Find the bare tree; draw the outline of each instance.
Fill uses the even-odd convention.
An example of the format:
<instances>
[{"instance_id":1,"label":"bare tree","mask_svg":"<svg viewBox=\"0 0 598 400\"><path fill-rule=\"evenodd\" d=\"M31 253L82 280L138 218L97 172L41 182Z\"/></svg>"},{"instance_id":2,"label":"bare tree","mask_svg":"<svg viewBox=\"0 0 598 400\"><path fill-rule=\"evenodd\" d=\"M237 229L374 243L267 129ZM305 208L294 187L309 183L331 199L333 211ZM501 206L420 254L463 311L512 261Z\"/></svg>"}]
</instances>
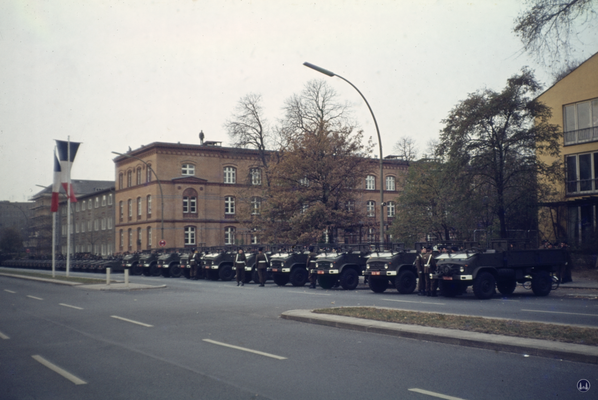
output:
<instances>
[{"instance_id":1,"label":"bare tree","mask_svg":"<svg viewBox=\"0 0 598 400\"><path fill-rule=\"evenodd\" d=\"M521 40L525 51L535 56L539 62L550 65L553 61L559 61L557 64L570 62L572 48L571 39L577 35L584 28L592 29L596 22L598 1L594 0L527 0L528 8L516 18L514 32Z\"/></svg>"},{"instance_id":2,"label":"bare tree","mask_svg":"<svg viewBox=\"0 0 598 400\"><path fill-rule=\"evenodd\" d=\"M418 154L418 150L414 139L406 136L401 136L398 140L395 145L393 151L396 155L400 157L406 161L413 161L417 158Z\"/></svg>"}]
</instances>

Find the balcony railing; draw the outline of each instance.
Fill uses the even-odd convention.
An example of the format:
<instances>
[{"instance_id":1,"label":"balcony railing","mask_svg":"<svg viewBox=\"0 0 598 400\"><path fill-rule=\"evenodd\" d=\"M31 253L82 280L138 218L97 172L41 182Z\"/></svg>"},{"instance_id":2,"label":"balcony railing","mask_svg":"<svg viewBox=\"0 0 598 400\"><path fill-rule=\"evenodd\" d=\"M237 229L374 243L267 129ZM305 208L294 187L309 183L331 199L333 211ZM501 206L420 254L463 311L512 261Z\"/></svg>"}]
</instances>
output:
<instances>
[{"instance_id":1,"label":"balcony railing","mask_svg":"<svg viewBox=\"0 0 598 400\"><path fill-rule=\"evenodd\" d=\"M564 132L564 146L566 146L589 142L598 141L598 126L593 127L572 131Z\"/></svg>"},{"instance_id":2,"label":"balcony railing","mask_svg":"<svg viewBox=\"0 0 598 400\"><path fill-rule=\"evenodd\" d=\"M598 193L598 179L586 179L582 180L567 181L566 185L567 191L567 195L581 195Z\"/></svg>"}]
</instances>

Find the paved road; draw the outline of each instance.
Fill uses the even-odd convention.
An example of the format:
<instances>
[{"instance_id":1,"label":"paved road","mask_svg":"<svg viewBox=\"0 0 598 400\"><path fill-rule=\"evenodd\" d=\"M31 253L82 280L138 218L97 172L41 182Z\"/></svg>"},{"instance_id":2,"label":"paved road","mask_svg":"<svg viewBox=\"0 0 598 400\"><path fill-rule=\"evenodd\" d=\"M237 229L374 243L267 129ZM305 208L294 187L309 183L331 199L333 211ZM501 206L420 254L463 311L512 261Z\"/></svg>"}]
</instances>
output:
<instances>
[{"instance_id":1,"label":"paved road","mask_svg":"<svg viewBox=\"0 0 598 400\"><path fill-rule=\"evenodd\" d=\"M257 398L290 399L322 398L333 399L430 399L446 396L465 399L572 398L580 394L575 385L581 379L590 379L593 391L598 390L598 366L511 354L336 329L279 319L280 312L300 308L306 309L344 305L372 305L412 309L505 316L515 313L539 320L548 319L595 326L598 313L592 300L557 297L537 298L523 294L506 301L498 298L483 302L474 298L452 299L426 299L389 293L378 295L366 290L348 292L286 287L248 285L237 288L234 283L139 277L131 277L132 282L169 285L166 289L135 291L101 291L0 277L0 375L0 399L132 399L195 398L216 399ZM59 367L75 376L67 378L55 371ZM558 312L546 315L537 310Z\"/></svg>"}]
</instances>

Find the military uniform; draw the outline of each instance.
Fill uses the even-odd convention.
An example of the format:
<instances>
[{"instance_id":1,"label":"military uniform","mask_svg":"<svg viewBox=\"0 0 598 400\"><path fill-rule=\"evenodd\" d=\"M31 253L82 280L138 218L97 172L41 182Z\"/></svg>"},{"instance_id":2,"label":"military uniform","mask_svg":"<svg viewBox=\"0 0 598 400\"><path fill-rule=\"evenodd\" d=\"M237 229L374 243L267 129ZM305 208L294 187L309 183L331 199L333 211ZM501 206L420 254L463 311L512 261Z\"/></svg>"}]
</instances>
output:
<instances>
[{"instance_id":1,"label":"military uniform","mask_svg":"<svg viewBox=\"0 0 598 400\"><path fill-rule=\"evenodd\" d=\"M240 286L244 286L245 275L246 257L243 251L240 249L235 259L236 278L237 286L242 285Z\"/></svg>"},{"instance_id":2,"label":"military uniform","mask_svg":"<svg viewBox=\"0 0 598 400\"><path fill-rule=\"evenodd\" d=\"M418 295L423 296L427 295L426 294L425 280L425 276L424 267L425 263L423 260L423 256L422 254L418 254L416 260L415 259L415 264L418 275Z\"/></svg>"},{"instance_id":3,"label":"military uniform","mask_svg":"<svg viewBox=\"0 0 598 400\"><path fill-rule=\"evenodd\" d=\"M199 252L195 251L191 259L191 264L190 279L198 279L198 271L201 265L201 256Z\"/></svg>"},{"instance_id":4,"label":"military uniform","mask_svg":"<svg viewBox=\"0 0 598 400\"><path fill-rule=\"evenodd\" d=\"M307 258L306 263L306 268L308 271L308 279L310 282L310 288L316 288L316 283L317 275L314 273L316 266L315 262L317 255L313 250L315 249L311 246L309 249L310 252Z\"/></svg>"},{"instance_id":5,"label":"military uniform","mask_svg":"<svg viewBox=\"0 0 598 400\"><path fill-rule=\"evenodd\" d=\"M436 290L437 292L438 283L437 279L432 279L430 276L431 274L436 272L436 261L431 251L424 256L422 258L424 265L424 272L426 287L426 292L427 296L437 296Z\"/></svg>"},{"instance_id":6,"label":"military uniform","mask_svg":"<svg viewBox=\"0 0 598 400\"><path fill-rule=\"evenodd\" d=\"M260 247L258 255L256 257L257 270L259 278L260 283L260 287L264 287L266 279L267 268L269 265L269 261L267 255L263 253L261 248Z\"/></svg>"}]
</instances>

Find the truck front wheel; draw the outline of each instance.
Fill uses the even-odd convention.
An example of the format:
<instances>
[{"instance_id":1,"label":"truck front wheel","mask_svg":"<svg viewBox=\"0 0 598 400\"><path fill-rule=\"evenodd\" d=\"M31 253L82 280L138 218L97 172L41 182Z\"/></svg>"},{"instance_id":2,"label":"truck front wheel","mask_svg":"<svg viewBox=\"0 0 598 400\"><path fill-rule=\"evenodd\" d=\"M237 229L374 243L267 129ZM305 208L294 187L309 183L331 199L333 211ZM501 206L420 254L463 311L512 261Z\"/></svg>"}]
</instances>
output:
<instances>
[{"instance_id":1,"label":"truck front wheel","mask_svg":"<svg viewBox=\"0 0 598 400\"><path fill-rule=\"evenodd\" d=\"M382 293L388 288L389 284L388 279L386 278L382 278L370 276L368 280L368 284L371 290L376 293Z\"/></svg>"},{"instance_id":2,"label":"truck front wheel","mask_svg":"<svg viewBox=\"0 0 598 400\"><path fill-rule=\"evenodd\" d=\"M295 267L297 268L293 269L290 275L290 283L294 286L298 287L300 286L304 286L307 280L308 275L307 270L303 267Z\"/></svg>"},{"instance_id":3,"label":"truck front wheel","mask_svg":"<svg viewBox=\"0 0 598 400\"><path fill-rule=\"evenodd\" d=\"M336 276L328 275L320 275L322 276L318 276L318 284L324 289L329 289L333 287L337 281L337 277Z\"/></svg>"},{"instance_id":4,"label":"truck front wheel","mask_svg":"<svg viewBox=\"0 0 598 400\"><path fill-rule=\"evenodd\" d=\"M395 280L395 286L399 293L404 294L410 294L414 292L416 285L416 276L412 271L408 270L404 270L399 273Z\"/></svg>"},{"instance_id":5,"label":"truck front wheel","mask_svg":"<svg viewBox=\"0 0 598 400\"><path fill-rule=\"evenodd\" d=\"M345 269L340 276L340 283L342 287L346 290L354 290L357 286L359 282L359 276L356 270L352 269Z\"/></svg>"},{"instance_id":6,"label":"truck front wheel","mask_svg":"<svg viewBox=\"0 0 598 400\"><path fill-rule=\"evenodd\" d=\"M273 276L273 278L274 282L279 286L284 286L289 282L289 278L288 275L284 274L277 274Z\"/></svg>"},{"instance_id":7,"label":"truck front wheel","mask_svg":"<svg viewBox=\"0 0 598 400\"><path fill-rule=\"evenodd\" d=\"M549 274L543 271L533 275L531 284L533 293L537 296L547 296L550 292L552 288L552 280Z\"/></svg>"},{"instance_id":8,"label":"truck front wheel","mask_svg":"<svg viewBox=\"0 0 598 400\"><path fill-rule=\"evenodd\" d=\"M172 263L168 269L172 278L176 278L180 277L183 273L183 271L179 264L178 263L174 263L173 265Z\"/></svg>"},{"instance_id":9,"label":"truck front wheel","mask_svg":"<svg viewBox=\"0 0 598 400\"><path fill-rule=\"evenodd\" d=\"M232 280L235 276L235 272L232 267L232 265L223 265L223 266L219 268L219 276L222 281L228 281Z\"/></svg>"},{"instance_id":10,"label":"truck front wheel","mask_svg":"<svg viewBox=\"0 0 598 400\"><path fill-rule=\"evenodd\" d=\"M142 267L138 264L140 263L134 263L130 268L132 275L141 275L142 273Z\"/></svg>"},{"instance_id":11,"label":"truck front wheel","mask_svg":"<svg viewBox=\"0 0 598 400\"><path fill-rule=\"evenodd\" d=\"M157 267L159 266L155 262L150 265L149 270L151 276L160 276L161 274L161 269Z\"/></svg>"},{"instance_id":12,"label":"truck front wheel","mask_svg":"<svg viewBox=\"0 0 598 400\"><path fill-rule=\"evenodd\" d=\"M482 299L489 299L494 295L495 291L496 282L494 277L491 273L487 272L480 272L477 276L473 284L473 291L477 298Z\"/></svg>"}]
</instances>

